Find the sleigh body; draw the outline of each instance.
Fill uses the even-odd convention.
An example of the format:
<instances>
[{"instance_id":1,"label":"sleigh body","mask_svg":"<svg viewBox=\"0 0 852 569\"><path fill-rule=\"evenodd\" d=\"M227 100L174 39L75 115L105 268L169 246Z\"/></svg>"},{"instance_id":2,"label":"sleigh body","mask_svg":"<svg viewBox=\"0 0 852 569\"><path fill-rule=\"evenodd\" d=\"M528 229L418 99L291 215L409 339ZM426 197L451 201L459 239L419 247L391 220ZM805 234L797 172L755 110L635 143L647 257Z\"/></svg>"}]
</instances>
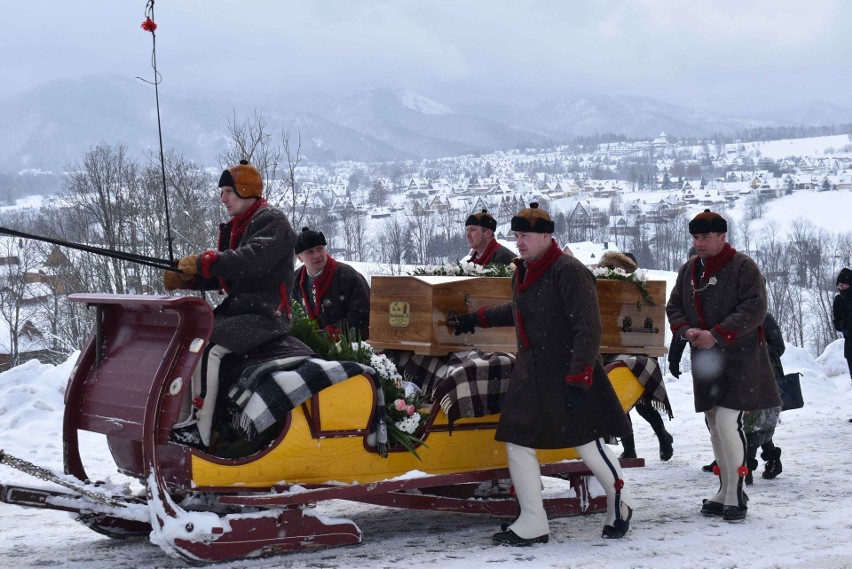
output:
<instances>
[{"instance_id":1,"label":"sleigh body","mask_svg":"<svg viewBox=\"0 0 852 569\"><path fill-rule=\"evenodd\" d=\"M361 542L362 532L352 520L327 518L311 506L336 498L396 507L513 517L518 505L509 495L473 499L480 484L508 478L504 445L493 438L499 415L458 419L451 426L440 406L434 403L413 454L404 448L391 448L385 458L377 449L373 425L378 395L375 378L360 374L324 389L283 418L273 441L259 452L231 460L168 441L171 429L184 412L193 372L209 339L213 320L210 308L200 298L114 295L75 295L72 300L85 303L97 313L94 329L69 379L63 427L65 470L95 495L0 485L0 500L11 503L79 512L82 523L112 538L147 534L169 554L196 562L216 561ZM604 511L606 497L591 495L587 481L588 471L573 449L538 451L543 474L569 480L573 492L545 499L549 515L566 515ZM87 473L79 446L79 430L104 434L118 470L142 482L146 496L106 496L100 501ZM626 411L641 396L643 387L627 368L616 366L607 371ZM643 466L642 459L622 460L622 466Z\"/></svg>"}]
</instances>

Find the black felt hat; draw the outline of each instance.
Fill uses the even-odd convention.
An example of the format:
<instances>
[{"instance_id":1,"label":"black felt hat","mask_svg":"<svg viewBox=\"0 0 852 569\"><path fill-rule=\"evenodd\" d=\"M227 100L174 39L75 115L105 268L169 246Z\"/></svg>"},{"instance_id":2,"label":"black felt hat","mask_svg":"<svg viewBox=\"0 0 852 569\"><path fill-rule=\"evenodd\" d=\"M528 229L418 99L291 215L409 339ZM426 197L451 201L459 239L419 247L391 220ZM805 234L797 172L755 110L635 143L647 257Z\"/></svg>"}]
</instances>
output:
<instances>
[{"instance_id":1,"label":"black felt hat","mask_svg":"<svg viewBox=\"0 0 852 569\"><path fill-rule=\"evenodd\" d=\"M496 232L497 223L496 219L488 213L487 209L482 209L481 212L471 214L467 219L465 223L465 227L470 226L479 226Z\"/></svg>"},{"instance_id":2,"label":"black felt hat","mask_svg":"<svg viewBox=\"0 0 852 569\"><path fill-rule=\"evenodd\" d=\"M304 251L319 246L324 246L328 244L322 232L311 231L308 227L303 227L301 232L297 237L295 245L295 253L299 254Z\"/></svg>"}]
</instances>

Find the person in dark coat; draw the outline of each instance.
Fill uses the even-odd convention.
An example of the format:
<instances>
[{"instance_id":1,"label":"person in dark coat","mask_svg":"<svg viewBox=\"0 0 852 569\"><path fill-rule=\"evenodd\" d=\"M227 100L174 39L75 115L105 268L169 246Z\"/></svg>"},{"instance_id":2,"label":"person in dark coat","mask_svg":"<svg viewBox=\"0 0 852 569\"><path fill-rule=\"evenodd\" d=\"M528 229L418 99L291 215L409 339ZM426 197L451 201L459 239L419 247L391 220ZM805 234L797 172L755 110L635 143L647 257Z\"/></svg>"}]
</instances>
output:
<instances>
[{"instance_id":1,"label":"person in dark coat","mask_svg":"<svg viewBox=\"0 0 852 569\"><path fill-rule=\"evenodd\" d=\"M852 377L852 288L852 269L844 268L839 272L836 282L836 286L838 293L835 297L833 303L833 323L836 331L840 332L843 336L844 340L844 356L847 361L850 372L850 377Z\"/></svg>"},{"instance_id":2,"label":"person in dark coat","mask_svg":"<svg viewBox=\"0 0 852 569\"><path fill-rule=\"evenodd\" d=\"M218 248L182 258L178 265L181 273L166 271L164 277L164 289L219 290L225 299L214 309L214 322L212 334L192 381L194 406L189 418L173 430L173 441L206 447L209 443L219 380L219 370L222 358L228 353L245 354L269 342L287 335L290 329L289 291L293 284L294 246L296 235L284 213L271 205L262 197L263 183L260 172L243 159L239 165L223 171L219 181L220 200L232 220L219 226Z\"/></svg>"},{"instance_id":3,"label":"person in dark coat","mask_svg":"<svg viewBox=\"0 0 852 569\"><path fill-rule=\"evenodd\" d=\"M319 328L327 331L332 337L336 337L342 332L356 331L361 340L367 340L369 334L370 288L365 278L352 266L337 261L328 254L327 243L323 233L314 231L304 227L296 240L295 251L298 258L303 264L296 272L294 285L292 289L292 298L303 306L308 316L317 323Z\"/></svg>"},{"instance_id":4,"label":"person in dark coat","mask_svg":"<svg viewBox=\"0 0 852 569\"><path fill-rule=\"evenodd\" d=\"M470 214L465 223L465 235L473 254L467 261L476 265L485 266L492 264L510 265L516 256L510 249L498 243L494 235L497 225L495 218L484 208L481 212Z\"/></svg>"},{"instance_id":5,"label":"person in dark coat","mask_svg":"<svg viewBox=\"0 0 852 569\"><path fill-rule=\"evenodd\" d=\"M548 214L534 203L511 219L511 228L516 234L520 259L515 261L512 300L507 303L483 308L461 317L456 333L473 332L476 327L515 326L518 352L507 393L502 401L496 439L505 442L510 474L520 508L519 518L492 537L498 544L520 546L549 541L549 527L541 496L540 466L534 450L574 447L607 493L607 514L602 537L619 538L627 532L632 514L617 456L604 442L606 437L627 435L630 431L628 421L605 371L599 352L602 333L595 278L579 260L562 252L552 237L554 225Z\"/></svg>"},{"instance_id":6,"label":"person in dark coat","mask_svg":"<svg viewBox=\"0 0 852 569\"><path fill-rule=\"evenodd\" d=\"M661 461L669 461L673 455L673 437L666 429L661 413L656 409L656 405L667 411L670 419L674 417L666 394L664 401L653 400L653 393L646 391L633 407L636 411L652 428L659 441L659 456ZM628 252L622 253L614 251L607 251L600 259L598 266L613 269L621 269L627 274L631 274L637 271L639 267L633 254ZM632 429L632 421L630 421L631 427L631 433L621 438L621 442L624 450L619 458L637 458L634 435ZM660 373L660 383L661 391L665 395L665 387ZM609 363L610 359L615 359L616 355L610 355L610 358L605 358L605 363ZM654 362L658 361L654 357ZM628 412L628 421L630 417Z\"/></svg>"},{"instance_id":7,"label":"person in dark coat","mask_svg":"<svg viewBox=\"0 0 852 569\"><path fill-rule=\"evenodd\" d=\"M725 521L745 520L747 508L743 482L748 470L746 464L746 438L743 429L743 412L778 407L781 403L770 361L762 325L767 309L765 279L752 259L736 251L727 241L727 222L720 214L706 210L690 220L689 227L697 253L680 268L666 308L673 337L690 342L695 410L705 414L720 478L720 490L704 502L700 512L707 515L721 516Z\"/></svg>"}]
</instances>

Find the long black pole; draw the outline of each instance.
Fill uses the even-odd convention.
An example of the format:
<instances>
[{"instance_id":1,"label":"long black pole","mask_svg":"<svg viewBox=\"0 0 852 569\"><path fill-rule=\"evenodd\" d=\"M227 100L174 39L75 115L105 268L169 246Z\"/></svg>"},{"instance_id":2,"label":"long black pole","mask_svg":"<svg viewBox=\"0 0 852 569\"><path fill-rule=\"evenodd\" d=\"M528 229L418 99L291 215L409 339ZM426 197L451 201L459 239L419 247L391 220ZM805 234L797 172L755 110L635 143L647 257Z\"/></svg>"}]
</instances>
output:
<instances>
[{"instance_id":1,"label":"long black pole","mask_svg":"<svg viewBox=\"0 0 852 569\"><path fill-rule=\"evenodd\" d=\"M4 227L0 227L0 234L5 234L10 236L47 242L53 244L80 250L104 256L170 271L181 272L176 266L174 261L119 251L61 240L10 229Z\"/></svg>"},{"instance_id":2,"label":"long black pole","mask_svg":"<svg viewBox=\"0 0 852 569\"><path fill-rule=\"evenodd\" d=\"M156 35L154 30L151 30L153 46L152 55L152 61L154 72L154 81L158 128L161 171L163 196L164 200L165 216L169 260L174 262L173 243L173 238L170 226L169 200L168 199L164 158L162 129L161 124L158 86L160 81L160 77L157 70L156 53ZM150 12L150 19L155 21L154 12L154 0L149 0Z\"/></svg>"}]
</instances>

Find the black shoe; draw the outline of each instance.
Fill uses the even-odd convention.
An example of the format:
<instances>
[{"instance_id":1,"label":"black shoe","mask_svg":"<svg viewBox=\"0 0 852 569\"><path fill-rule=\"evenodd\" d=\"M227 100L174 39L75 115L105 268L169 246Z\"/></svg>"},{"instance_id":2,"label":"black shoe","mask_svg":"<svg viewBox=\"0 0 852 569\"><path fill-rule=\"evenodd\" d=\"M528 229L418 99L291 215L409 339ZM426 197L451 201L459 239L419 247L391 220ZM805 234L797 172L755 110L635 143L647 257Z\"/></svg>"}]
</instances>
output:
<instances>
[{"instance_id":1,"label":"black shoe","mask_svg":"<svg viewBox=\"0 0 852 569\"><path fill-rule=\"evenodd\" d=\"M746 518L747 506L724 506L724 511L722 517L723 521L733 522L737 522L742 521Z\"/></svg>"},{"instance_id":2,"label":"black shoe","mask_svg":"<svg viewBox=\"0 0 852 569\"><path fill-rule=\"evenodd\" d=\"M633 459L637 458L635 451L630 451L626 450L618 457L621 459Z\"/></svg>"},{"instance_id":3,"label":"black shoe","mask_svg":"<svg viewBox=\"0 0 852 569\"><path fill-rule=\"evenodd\" d=\"M717 462L714 460L713 462L707 465L702 466L702 471L707 472L713 472L715 467L717 466Z\"/></svg>"},{"instance_id":4,"label":"black shoe","mask_svg":"<svg viewBox=\"0 0 852 569\"><path fill-rule=\"evenodd\" d=\"M191 447L199 450L206 451L207 449L202 440L196 423L192 423L190 424L173 428L171 432L170 431L169 441L182 445Z\"/></svg>"},{"instance_id":5,"label":"black shoe","mask_svg":"<svg viewBox=\"0 0 852 569\"><path fill-rule=\"evenodd\" d=\"M724 514L725 506L721 503L705 499L703 502L701 509L701 514L711 516L721 516Z\"/></svg>"},{"instance_id":6,"label":"black shoe","mask_svg":"<svg viewBox=\"0 0 852 569\"><path fill-rule=\"evenodd\" d=\"M615 520L612 525L605 525L602 532L602 537L608 539L616 539L621 538L626 534L629 529L633 511L631 507L627 506L628 512L626 518L619 520Z\"/></svg>"},{"instance_id":7,"label":"black shoe","mask_svg":"<svg viewBox=\"0 0 852 569\"><path fill-rule=\"evenodd\" d=\"M781 449L776 447L770 451L761 453L761 458L766 461L764 470L762 474L762 478L767 479L775 479L783 470L780 459Z\"/></svg>"},{"instance_id":8,"label":"black shoe","mask_svg":"<svg viewBox=\"0 0 852 569\"><path fill-rule=\"evenodd\" d=\"M547 534L529 539L520 537L511 530L507 530L494 534L492 538L495 543L508 546L523 547L530 546L534 544L547 543L549 539L549 535Z\"/></svg>"},{"instance_id":9,"label":"black shoe","mask_svg":"<svg viewBox=\"0 0 852 569\"><path fill-rule=\"evenodd\" d=\"M758 461L756 459L748 458L747 461L748 472L747 473L744 480L745 484L749 486L753 484L753 472L757 469L758 465Z\"/></svg>"},{"instance_id":10,"label":"black shoe","mask_svg":"<svg viewBox=\"0 0 852 569\"><path fill-rule=\"evenodd\" d=\"M660 450L659 451L660 461L667 461L671 459L673 455L673 438L671 434L666 431L664 431L662 436L659 437Z\"/></svg>"}]
</instances>

